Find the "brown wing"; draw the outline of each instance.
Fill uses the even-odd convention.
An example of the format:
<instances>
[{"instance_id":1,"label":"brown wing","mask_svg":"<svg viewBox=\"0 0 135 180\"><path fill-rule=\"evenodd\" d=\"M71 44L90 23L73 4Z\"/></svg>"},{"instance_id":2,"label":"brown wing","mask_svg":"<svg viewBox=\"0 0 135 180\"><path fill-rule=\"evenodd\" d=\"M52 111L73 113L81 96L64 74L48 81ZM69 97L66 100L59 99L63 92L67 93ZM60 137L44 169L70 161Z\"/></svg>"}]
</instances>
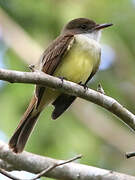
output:
<instances>
[{"instance_id":1,"label":"brown wing","mask_svg":"<svg viewBox=\"0 0 135 180\"><path fill-rule=\"evenodd\" d=\"M72 35L67 35L63 36L60 36L47 48L43 54L41 61L42 65L41 70L46 73L52 75L53 75L54 72L58 65L61 61L63 56L66 54L67 50L71 47L74 40L74 36Z\"/></svg>"},{"instance_id":2,"label":"brown wing","mask_svg":"<svg viewBox=\"0 0 135 180\"><path fill-rule=\"evenodd\" d=\"M37 106L39 105L43 95L45 91L45 87L37 86L36 87L36 94L37 98L34 96L31 102L22 119L15 132L10 140L9 145L12 150L17 153L22 152L30 134L33 128L42 109L41 109L38 111L34 109L39 107ZM44 72L52 75L55 70L62 59L62 56L66 53L71 41L73 40L73 36L65 36L61 37L58 37L47 49L43 54L40 64L41 64L41 70ZM61 103L61 98L59 98L54 104L58 113L60 114L61 112L56 105L57 103L58 105L60 101ZM55 112L55 116L56 118L56 114Z\"/></svg>"},{"instance_id":3,"label":"brown wing","mask_svg":"<svg viewBox=\"0 0 135 180\"><path fill-rule=\"evenodd\" d=\"M56 98L56 100L51 104L54 105L55 108L54 109L52 113L52 119L56 119L68 109L70 105L74 102L77 97L68 95L66 94L62 94Z\"/></svg>"},{"instance_id":4,"label":"brown wing","mask_svg":"<svg viewBox=\"0 0 135 180\"><path fill-rule=\"evenodd\" d=\"M62 58L67 52L72 45L74 41L74 36L72 35L63 35L65 36L60 36L55 40L53 42L50 46L46 49L41 57L40 64L40 70L44 72L45 73L52 75L59 64L61 62ZM36 92L37 102L37 106L36 106L37 108L41 100L45 90L45 87L37 86L36 87Z\"/></svg>"}]
</instances>

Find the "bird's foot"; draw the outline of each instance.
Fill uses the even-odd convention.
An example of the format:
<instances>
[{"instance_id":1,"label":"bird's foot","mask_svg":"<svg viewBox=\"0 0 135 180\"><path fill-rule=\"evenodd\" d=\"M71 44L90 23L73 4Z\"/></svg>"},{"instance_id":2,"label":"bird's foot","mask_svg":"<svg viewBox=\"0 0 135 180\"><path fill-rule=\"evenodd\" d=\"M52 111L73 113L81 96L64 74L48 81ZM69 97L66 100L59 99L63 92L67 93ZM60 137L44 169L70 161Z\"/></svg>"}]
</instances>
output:
<instances>
[{"instance_id":1,"label":"bird's foot","mask_svg":"<svg viewBox=\"0 0 135 180\"><path fill-rule=\"evenodd\" d=\"M83 84L81 81L79 84L80 85L84 88L85 92L89 89L88 88L87 84Z\"/></svg>"},{"instance_id":2,"label":"bird's foot","mask_svg":"<svg viewBox=\"0 0 135 180\"><path fill-rule=\"evenodd\" d=\"M62 82L62 84L64 80L68 80L67 79L66 77L58 77Z\"/></svg>"},{"instance_id":3,"label":"bird's foot","mask_svg":"<svg viewBox=\"0 0 135 180\"><path fill-rule=\"evenodd\" d=\"M64 80L68 80L67 79L66 77L58 77L61 81L62 82L61 87L63 84Z\"/></svg>"}]
</instances>

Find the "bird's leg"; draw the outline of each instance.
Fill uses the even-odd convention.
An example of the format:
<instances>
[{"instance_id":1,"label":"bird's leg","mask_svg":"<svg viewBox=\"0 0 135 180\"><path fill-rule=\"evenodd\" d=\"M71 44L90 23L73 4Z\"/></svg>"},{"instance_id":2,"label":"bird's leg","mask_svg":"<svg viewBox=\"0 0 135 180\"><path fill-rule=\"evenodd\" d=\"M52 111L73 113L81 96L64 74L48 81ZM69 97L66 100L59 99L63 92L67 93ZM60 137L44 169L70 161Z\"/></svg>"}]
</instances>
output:
<instances>
[{"instance_id":1,"label":"bird's leg","mask_svg":"<svg viewBox=\"0 0 135 180\"><path fill-rule=\"evenodd\" d=\"M89 89L88 88L87 84L83 84L82 82L79 82L79 86L80 85L84 88L85 92Z\"/></svg>"},{"instance_id":2,"label":"bird's leg","mask_svg":"<svg viewBox=\"0 0 135 180\"><path fill-rule=\"evenodd\" d=\"M68 78L64 77L59 76L58 78L62 81L62 84L64 80L68 80L66 79Z\"/></svg>"},{"instance_id":3,"label":"bird's leg","mask_svg":"<svg viewBox=\"0 0 135 180\"><path fill-rule=\"evenodd\" d=\"M65 79L66 80L68 79L66 77L58 76L58 77L62 82L62 86Z\"/></svg>"}]
</instances>

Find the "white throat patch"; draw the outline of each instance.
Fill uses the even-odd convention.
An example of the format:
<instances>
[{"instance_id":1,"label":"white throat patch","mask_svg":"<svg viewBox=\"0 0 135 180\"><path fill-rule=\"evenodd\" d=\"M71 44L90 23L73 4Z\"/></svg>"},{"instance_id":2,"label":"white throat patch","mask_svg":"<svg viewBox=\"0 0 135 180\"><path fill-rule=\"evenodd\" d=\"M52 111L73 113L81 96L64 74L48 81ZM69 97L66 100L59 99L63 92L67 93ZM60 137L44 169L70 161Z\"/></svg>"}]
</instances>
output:
<instances>
[{"instance_id":1,"label":"white throat patch","mask_svg":"<svg viewBox=\"0 0 135 180\"><path fill-rule=\"evenodd\" d=\"M99 42L101 35L101 31L100 30L96 31L95 31L91 33L82 34L91 39L93 39L98 42Z\"/></svg>"}]
</instances>

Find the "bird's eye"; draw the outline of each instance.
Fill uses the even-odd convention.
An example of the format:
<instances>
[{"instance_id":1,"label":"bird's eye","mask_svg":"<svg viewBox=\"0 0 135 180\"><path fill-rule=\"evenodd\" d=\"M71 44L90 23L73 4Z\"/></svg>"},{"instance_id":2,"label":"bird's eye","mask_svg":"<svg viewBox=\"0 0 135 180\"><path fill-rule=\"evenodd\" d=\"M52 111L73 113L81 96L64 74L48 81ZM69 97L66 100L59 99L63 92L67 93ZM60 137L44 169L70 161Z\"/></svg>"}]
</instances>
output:
<instances>
[{"instance_id":1,"label":"bird's eye","mask_svg":"<svg viewBox=\"0 0 135 180\"><path fill-rule=\"evenodd\" d=\"M86 29L88 27L84 24L79 27L82 29Z\"/></svg>"}]
</instances>

